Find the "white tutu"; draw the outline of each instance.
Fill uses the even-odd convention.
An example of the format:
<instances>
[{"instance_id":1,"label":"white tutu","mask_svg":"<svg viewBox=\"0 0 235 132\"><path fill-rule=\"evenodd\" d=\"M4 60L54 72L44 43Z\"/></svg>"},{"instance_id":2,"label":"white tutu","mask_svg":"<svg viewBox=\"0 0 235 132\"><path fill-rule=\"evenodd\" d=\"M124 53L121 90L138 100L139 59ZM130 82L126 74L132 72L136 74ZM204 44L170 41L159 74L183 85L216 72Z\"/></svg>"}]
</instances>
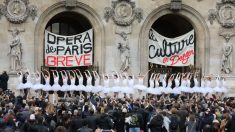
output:
<instances>
[{"instance_id":1,"label":"white tutu","mask_svg":"<svg viewBox=\"0 0 235 132\"><path fill-rule=\"evenodd\" d=\"M123 88L119 86L113 86L110 90L110 92L115 92L116 93L124 91L123 90Z\"/></svg>"},{"instance_id":2,"label":"white tutu","mask_svg":"<svg viewBox=\"0 0 235 132\"><path fill-rule=\"evenodd\" d=\"M81 85L77 85L77 87L75 91L85 91L86 87L84 85L80 84Z\"/></svg>"},{"instance_id":3,"label":"white tutu","mask_svg":"<svg viewBox=\"0 0 235 132\"><path fill-rule=\"evenodd\" d=\"M36 90L44 89L42 88L45 86L40 83L36 83L38 84L33 85L33 89Z\"/></svg>"},{"instance_id":4,"label":"white tutu","mask_svg":"<svg viewBox=\"0 0 235 132\"><path fill-rule=\"evenodd\" d=\"M174 93L173 92L173 91L171 87L166 87L165 89L165 93L168 94Z\"/></svg>"},{"instance_id":5,"label":"white tutu","mask_svg":"<svg viewBox=\"0 0 235 132\"><path fill-rule=\"evenodd\" d=\"M191 90L187 87L185 86L181 86L179 87L181 92L183 92L187 93Z\"/></svg>"},{"instance_id":6,"label":"white tutu","mask_svg":"<svg viewBox=\"0 0 235 132\"><path fill-rule=\"evenodd\" d=\"M69 91L76 91L77 87L78 86L72 84L70 85L69 86Z\"/></svg>"},{"instance_id":7,"label":"white tutu","mask_svg":"<svg viewBox=\"0 0 235 132\"><path fill-rule=\"evenodd\" d=\"M188 93L194 93L194 89L190 87L188 87Z\"/></svg>"},{"instance_id":8,"label":"white tutu","mask_svg":"<svg viewBox=\"0 0 235 132\"><path fill-rule=\"evenodd\" d=\"M52 84L51 90L55 91L59 91L63 89L62 88L59 84L54 84L53 86Z\"/></svg>"},{"instance_id":9,"label":"white tutu","mask_svg":"<svg viewBox=\"0 0 235 132\"><path fill-rule=\"evenodd\" d=\"M92 92L92 91L94 87L91 85L87 85L84 90L86 92Z\"/></svg>"},{"instance_id":10,"label":"white tutu","mask_svg":"<svg viewBox=\"0 0 235 132\"><path fill-rule=\"evenodd\" d=\"M213 89L210 87L205 87L205 89L207 92L208 93L213 93Z\"/></svg>"},{"instance_id":11,"label":"white tutu","mask_svg":"<svg viewBox=\"0 0 235 132\"><path fill-rule=\"evenodd\" d=\"M176 87L172 89L172 93L177 94L181 94L181 92L179 88L180 87Z\"/></svg>"},{"instance_id":12,"label":"white tutu","mask_svg":"<svg viewBox=\"0 0 235 132\"><path fill-rule=\"evenodd\" d=\"M143 85L137 84L138 85L134 85L134 89L137 89L143 91L147 91L147 87Z\"/></svg>"},{"instance_id":13,"label":"white tutu","mask_svg":"<svg viewBox=\"0 0 235 132\"><path fill-rule=\"evenodd\" d=\"M155 88L149 87L147 91L146 92L150 94L159 95L161 94L160 88Z\"/></svg>"},{"instance_id":14,"label":"white tutu","mask_svg":"<svg viewBox=\"0 0 235 132\"><path fill-rule=\"evenodd\" d=\"M222 93L222 88L218 87L216 87L212 90L216 93Z\"/></svg>"},{"instance_id":15,"label":"white tutu","mask_svg":"<svg viewBox=\"0 0 235 132\"><path fill-rule=\"evenodd\" d=\"M52 89L51 85L47 84L45 84L43 88L43 91L48 91L52 90Z\"/></svg>"},{"instance_id":16,"label":"white tutu","mask_svg":"<svg viewBox=\"0 0 235 132\"><path fill-rule=\"evenodd\" d=\"M200 93L200 88L198 86L194 86L193 89L194 93Z\"/></svg>"},{"instance_id":17,"label":"white tutu","mask_svg":"<svg viewBox=\"0 0 235 132\"><path fill-rule=\"evenodd\" d=\"M111 90L110 87L103 87L103 89L102 93L106 94L110 93Z\"/></svg>"},{"instance_id":18,"label":"white tutu","mask_svg":"<svg viewBox=\"0 0 235 132\"><path fill-rule=\"evenodd\" d=\"M103 87L99 85L97 86L93 86L92 92L95 93L101 92L103 89Z\"/></svg>"},{"instance_id":19,"label":"white tutu","mask_svg":"<svg viewBox=\"0 0 235 132\"><path fill-rule=\"evenodd\" d=\"M69 85L66 84L62 86L60 91L67 92L65 91L69 91Z\"/></svg>"},{"instance_id":20,"label":"white tutu","mask_svg":"<svg viewBox=\"0 0 235 132\"><path fill-rule=\"evenodd\" d=\"M33 86L34 85L30 82L26 82L28 83L23 84L23 88L25 89L28 88L32 88Z\"/></svg>"},{"instance_id":21,"label":"white tutu","mask_svg":"<svg viewBox=\"0 0 235 132\"><path fill-rule=\"evenodd\" d=\"M17 89L19 90L24 89L24 85L25 84L21 83L19 85L18 83Z\"/></svg>"},{"instance_id":22,"label":"white tutu","mask_svg":"<svg viewBox=\"0 0 235 132\"><path fill-rule=\"evenodd\" d=\"M127 87L122 87L122 93L130 94L134 94L134 89L130 87L129 87L125 86Z\"/></svg>"},{"instance_id":23,"label":"white tutu","mask_svg":"<svg viewBox=\"0 0 235 132\"><path fill-rule=\"evenodd\" d=\"M228 91L228 89L224 87L221 87L221 92L223 93L227 93Z\"/></svg>"}]
</instances>

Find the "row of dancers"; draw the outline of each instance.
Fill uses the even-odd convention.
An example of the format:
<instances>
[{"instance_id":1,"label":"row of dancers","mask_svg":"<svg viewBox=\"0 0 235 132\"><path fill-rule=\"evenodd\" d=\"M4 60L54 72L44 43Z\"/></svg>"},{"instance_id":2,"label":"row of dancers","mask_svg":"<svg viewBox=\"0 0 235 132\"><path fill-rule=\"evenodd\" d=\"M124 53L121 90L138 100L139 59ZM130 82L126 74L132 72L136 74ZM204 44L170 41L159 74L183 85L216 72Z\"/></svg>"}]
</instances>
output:
<instances>
[{"instance_id":1,"label":"row of dancers","mask_svg":"<svg viewBox=\"0 0 235 132\"><path fill-rule=\"evenodd\" d=\"M96 93L102 93L106 95L109 93L113 93L116 95L120 93L129 95L137 93L152 94L154 95L167 94L196 93L200 93L204 94L211 93L226 93L227 91L225 78L223 77L217 76L215 80L216 82L216 86L211 88L211 77L202 77L200 82L198 72L192 73L185 73L169 74L151 73L149 80L149 87L144 85L144 80L148 74L149 71L142 75L135 76L124 73L113 72L110 74L104 74L103 73L101 77L95 70L91 72L87 70L82 74L81 70L75 69L77 70L66 70L59 71L55 70L51 70L52 76L48 70L38 71L31 73L28 70L23 73L23 71L18 72L19 79L19 83L17 87L18 90L27 89L31 89L36 91L41 90L48 92L49 91L62 91L64 92L69 91L71 92L76 91L80 91ZM60 75L62 79L63 85L59 85ZM26 79L26 83L23 83L23 75ZM50 85L51 77L53 80L54 84ZM41 83L41 79L45 79L45 84ZM192 82L195 86L190 86ZM103 81L103 85L101 85L101 80ZM69 85L68 80L71 80ZM76 84L76 79L79 84ZM201 82L201 85L198 84ZM84 84L84 80L86 81Z\"/></svg>"}]
</instances>

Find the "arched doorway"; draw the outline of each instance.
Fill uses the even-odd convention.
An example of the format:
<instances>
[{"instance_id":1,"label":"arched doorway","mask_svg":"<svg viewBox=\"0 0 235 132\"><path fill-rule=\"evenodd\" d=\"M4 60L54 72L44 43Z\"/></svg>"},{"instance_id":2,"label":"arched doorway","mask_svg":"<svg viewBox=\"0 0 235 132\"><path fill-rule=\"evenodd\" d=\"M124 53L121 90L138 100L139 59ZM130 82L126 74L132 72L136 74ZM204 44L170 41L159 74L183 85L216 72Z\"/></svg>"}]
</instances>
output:
<instances>
[{"instance_id":1,"label":"arched doorway","mask_svg":"<svg viewBox=\"0 0 235 132\"><path fill-rule=\"evenodd\" d=\"M206 75L209 71L209 60L210 48L209 50L210 39L209 30L206 22L203 16L193 8L187 5L183 4L182 5L182 9L176 12L173 12L170 8L170 4L166 4L157 8L150 13L149 14L146 18L140 31L139 42L139 62L140 72L145 72L149 69L149 65L148 61L149 55L148 41L149 37L148 37L150 29L151 29L155 22L156 22L162 18L160 17L165 18L163 16L170 15L176 15L177 17L181 17L183 21L186 20L192 26L194 30L196 35L195 42L196 42L195 51L196 56L195 61L195 67L197 67L201 69L201 73ZM172 18L170 17L164 19L168 19L171 18L170 20L177 23L176 20L172 20ZM176 33L172 33L168 35L173 35Z\"/></svg>"},{"instance_id":2,"label":"arched doorway","mask_svg":"<svg viewBox=\"0 0 235 132\"><path fill-rule=\"evenodd\" d=\"M52 17L52 18L47 24L45 30L53 33L58 35L69 36L76 35L92 29L92 26L90 22L86 17L81 14L73 12L62 12ZM47 69L48 71L57 70L57 71L68 70L66 71L72 70L79 69L83 75L84 76L85 76L84 73L87 69L88 71L89 66L65 67L46 67L45 64L46 63L44 60L43 69ZM62 85L63 84L62 79L60 79L59 83ZM84 83L86 86L86 78L84 78ZM51 84L53 84L53 78L51 78ZM69 85L70 84L70 80L68 80ZM78 83L78 80L75 82ZM94 55L95 54L91 55L94 56ZM46 48L45 46L44 48ZM61 78L61 76L59 77ZM94 45L93 46L94 48Z\"/></svg>"},{"instance_id":3,"label":"arched doorway","mask_svg":"<svg viewBox=\"0 0 235 132\"><path fill-rule=\"evenodd\" d=\"M93 51L94 56L93 57L93 65L95 65L101 74L104 70L104 47L104 27L101 19L95 10L90 7L90 6L80 2L79 1L76 8L69 9L65 8L66 2L64 1L60 1L49 7L41 14L39 18L35 27L34 40L34 65L35 71L40 69L44 64L44 34L47 27L49 31L60 33L65 35L68 34L72 34L82 32L82 31L88 29L86 28L92 27L94 36L95 36L93 40L93 45L95 45ZM61 27L61 30L59 25L63 25L63 24L67 25L66 28L62 28ZM74 20L78 23L74 23L70 20ZM81 27L77 27L78 24L82 25ZM61 24L57 24L59 20ZM54 26L58 28L54 28L51 26ZM56 31L51 31L55 29Z\"/></svg>"},{"instance_id":4,"label":"arched doorway","mask_svg":"<svg viewBox=\"0 0 235 132\"><path fill-rule=\"evenodd\" d=\"M93 50L94 57L93 60L93 64L98 68L99 72L103 72L105 67L104 62L104 58L105 54L104 49L104 26L103 26L101 18L99 16L96 11L89 6L83 3L79 2L78 3L76 8L71 9L67 9L65 8L66 2L64 1L60 1L49 7L41 14L38 20L35 28L34 39L34 66L35 70L37 70L41 68L44 64L43 57L44 59L44 51L43 53L44 48L43 43L44 45L44 35L45 29L49 27L50 23L52 23L59 19L59 17L69 17L69 19L79 19L79 17L82 17L80 23L75 23L77 24L84 25L77 30L78 31L72 31L71 29L68 33L71 34L69 33L79 32L86 29L86 28L91 26L93 30L93 33L95 36L93 40L93 43L95 46ZM72 24L72 27L77 28L79 28ZM67 14L68 13L71 15L67 16ZM55 26L58 25L59 24L55 24ZM85 20L84 22L82 21Z\"/></svg>"},{"instance_id":5,"label":"arched doorway","mask_svg":"<svg viewBox=\"0 0 235 132\"><path fill-rule=\"evenodd\" d=\"M161 35L168 38L175 38L185 34L193 30L194 29L190 22L187 20L182 16L175 14L167 14L163 16L162 16L155 21L152 25L151 28ZM166 66L155 64L149 63L149 68L150 70L152 66L155 69L151 71L152 72L156 72L155 70L157 70L157 72L162 72L163 73L170 71L171 73L184 72L189 71L194 69L191 68L195 65L195 61L194 63L191 67L189 66L178 67L172 66ZM196 60L196 54L194 54L194 60ZM194 40L194 45L196 45L195 38ZM196 49L194 46L194 51L196 51Z\"/></svg>"}]
</instances>

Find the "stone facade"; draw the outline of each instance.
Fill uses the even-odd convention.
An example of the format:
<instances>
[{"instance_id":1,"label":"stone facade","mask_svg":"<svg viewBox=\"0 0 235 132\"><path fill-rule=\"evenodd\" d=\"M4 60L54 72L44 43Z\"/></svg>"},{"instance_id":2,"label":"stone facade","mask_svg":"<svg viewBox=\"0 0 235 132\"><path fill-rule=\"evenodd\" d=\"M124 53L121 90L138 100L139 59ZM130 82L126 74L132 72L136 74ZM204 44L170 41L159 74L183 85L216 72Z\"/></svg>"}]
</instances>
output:
<instances>
[{"instance_id":1,"label":"stone facade","mask_svg":"<svg viewBox=\"0 0 235 132\"><path fill-rule=\"evenodd\" d=\"M0 26L0 38L1 42L0 63L0 69L3 70L9 71L10 65L10 59L7 55L9 50L9 45L11 41L11 31L16 27L20 32L20 37L22 45L22 67L32 70L40 70L40 68L43 64L43 51L44 31L49 20L58 13L65 12L74 12L84 15L90 22L94 30L94 42L95 46L94 53L94 64L99 65L99 73L109 73L115 70L119 72L121 63L118 50L117 49L117 42L119 38L119 34L120 30L125 32L128 35L130 51L130 67L129 71L135 74L142 73L148 70L148 32L154 22L162 16L169 14L176 14L183 17L191 23L195 31L196 37L196 67L202 68L202 74L207 75L214 74L220 74L221 68L222 51L223 45L226 41L220 34L221 29L226 28L232 29L235 27L224 27L215 17L213 24L211 24L211 17L209 20L207 16L214 17L209 15L209 10L212 9L217 10L217 1L213 0L182 0L180 9L176 11L171 9L171 0L118 0L124 4L118 6L126 6L124 2L130 2L134 3L134 7L127 7L133 9L133 15L127 20L132 19L130 23L123 24L118 23L114 15L115 14L108 14L105 9L106 7L113 8L111 0L99 0L95 2L92 0L47 0L30 0L28 4L29 7L33 5L37 11L32 13L36 13L34 19L28 18L33 15L29 15L25 22L15 23L10 22L5 15L1 13ZM232 72L225 75L229 78L227 81L232 94L235 89L235 61L232 61ZM15 76L12 75L9 82L9 87L14 88L16 83ZM235 43L235 38L231 33L231 37L229 41L232 45ZM235 54L233 51L230 57L235 58ZM230 0L229 5L233 5L233 0ZM0 0L0 4L3 4L5 0ZM121 14L118 15L124 16L129 14Z\"/></svg>"}]
</instances>

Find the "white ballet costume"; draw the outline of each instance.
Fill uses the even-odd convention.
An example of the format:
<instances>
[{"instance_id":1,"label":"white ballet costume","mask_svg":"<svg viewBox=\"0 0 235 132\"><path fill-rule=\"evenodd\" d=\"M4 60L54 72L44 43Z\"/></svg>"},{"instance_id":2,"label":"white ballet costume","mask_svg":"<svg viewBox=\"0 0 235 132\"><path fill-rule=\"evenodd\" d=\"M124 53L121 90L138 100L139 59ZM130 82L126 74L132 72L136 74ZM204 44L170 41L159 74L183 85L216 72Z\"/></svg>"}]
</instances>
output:
<instances>
[{"instance_id":1,"label":"white ballet costume","mask_svg":"<svg viewBox=\"0 0 235 132\"><path fill-rule=\"evenodd\" d=\"M45 84L43 89L44 91L48 91L52 90L50 83L50 78L48 76L45 80L46 83Z\"/></svg>"},{"instance_id":2,"label":"white ballet costume","mask_svg":"<svg viewBox=\"0 0 235 132\"><path fill-rule=\"evenodd\" d=\"M201 93L201 89L199 87L199 83L197 79L198 78L194 78L194 84L193 91L196 93Z\"/></svg>"},{"instance_id":3,"label":"white ballet costume","mask_svg":"<svg viewBox=\"0 0 235 132\"><path fill-rule=\"evenodd\" d=\"M134 94L135 93L134 86L134 79L128 79L128 84L129 90L129 94Z\"/></svg>"},{"instance_id":4,"label":"white ballet costume","mask_svg":"<svg viewBox=\"0 0 235 132\"><path fill-rule=\"evenodd\" d=\"M154 79L149 79L149 86L147 90L145 91L150 94L154 94Z\"/></svg>"},{"instance_id":5,"label":"white ballet costume","mask_svg":"<svg viewBox=\"0 0 235 132\"><path fill-rule=\"evenodd\" d=\"M103 91L101 91L105 94L108 94L110 91L111 90L109 86L109 79L104 79L104 84Z\"/></svg>"},{"instance_id":6,"label":"white ballet costume","mask_svg":"<svg viewBox=\"0 0 235 132\"><path fill-rule=\"evenodd\" d=\"M117 93L122 92L122 88L120 86L120 80L121 79L117 78L115 79L114 80L114 85L111 90L112 92Z\"/></svg>"},{"instance_id":7,"label":"white ballet costume","mask_svg":"<svg viewBox=\"0 0 235 132\"><path fill-rule=\"evenodd\" d=\"M23 75L19 75L18 79L18 83L17 88L19 90L24 89L24 85L22 81L23 81Z\"/></svg>"},{"instance_id":8,"label":"white ballet costume","mask_svg":"<svg viewBox=\"0 0 235 132\"><path fill-rule=\"evenodd\" d=\"M138 84L134 85L134 89L140 90L141 91L146 92L147 88L148 87L144 86L144 80L141 78L138 79Z\"/></svg>"},{"instance_id":9,"label":"white ballet costume","mask_svg":"<svg viewBox=\"0 0 235 132\"><path fill-rule=\"evenodd\" d=\"M169 81L167 87L165 88L165 92L166 94L170 94L174 92L173 91L171 87L172 85L172 81Z\"/></svg>"},{"instance_id":10,"label":"white ballet costume","mask_svg":"<svg viewBox=\"0 0 235 132\"><path fill-rule=\"evenodd\" d=\"M68 91L69 91L69 85L67 84L67 80L68 80L66 76L64 79L63 77L63 83L61 91L65 92Z\"/></svg>"},{"instance_id":11,"label":"white ballet costume","mask_svg":"<svg viewBox=\"0 0 235 132\"><path fill-rule=\"evenodd\" d=\"M180 88L179 87L179 83L180 85L179 79L175 78L174 80L175 82L175 86L172 91L172 93L177 94L181 94Z\"/></svg>"},{"instance_id":12,"label":"white ballet costume","mask_svg":"<svg viewBox=\"0 0 235 132\"><path fill-rule=\"evenodd\" d=\"M227 93L228 92L227 85L226 81L223 79L222 80L221 85L222 83L221 90L222 93Z\"/></svg>"},{"instance_id":13,"label":"white ballet costume","mask_svg":"<svg viewBox=\"0 0 235 132\"><path fill-rule=\"evenodd\" d=\"M193 87L192 89L190 86L191 84L190 79L187 79L186 88L187 86L187 92L190 93L194 93Z\"/></svg>"},{"instance_id":14,"label":"white ballet costume","mask_svg":"<svg viewBox=\"0 0 235 132\"><path fill-rule=\"evenodd\" d=\"M36 90L40 90L43 89L44 85L41 84L41 77L39 76L40 77L36 77L35 80L35 85L34 83L33 88L36 92Z\"/></svg>"},{"instance_id":15,"label":"white ballet costume","mask_svg":"<svg viewBox=\"0 0 235 132\"><path fill-rule=\"evenodd\" d=\"M200 89L201 93L206 94L207 92L206 88L205 87L205 82L202 78L201 82L201 86Z\"/></svg>"},{"instance_id":16,"label":"white ballet costume","mask_svg":"<svg viewBox=\"0 0 235 132\"><path fill-rule=\"evenodd\" d=\"M92 92L92 91L94 87L92 85L92 77L88 77L87 80L87 84L85 88L85 92Z\"/></svg>"},{"instance_id":17,"label":"white ballet costume","mask_svg":"<svg viewBox=\"0 0 235 132\"><path fill-rule=\"evenodd\" d=\"M71 78L70 82L71 82L70 86L69 87L69 91L76 91L77 87L75 84L75 78Z\"/></svg>"},{"instance_id":18,"label":"white ballet costume","mask_svg":"<svg viewBox=\"0 0 235 132\"><path fill-rule=\"evenodd\" d=\"M188 90L186 86L187 85L187 81L186 80L182 80L181 82L180 91L182 92L186 92L184 93L188 92Z\"/></svg>"},{"instance_id":19,"label":"white ballet costume","mask_svg":"<svg viewBox=\"0 0 235 132\"><path fill-rule=\"evenodd\" d=\"M52 90L54 91L58 91L62 89L62 88L59 84L59 77L54 77L54 84L52 86Z\"/></svg>"},{"instance_id":20,"label":"white ballet costume","mask_svg":"<svg viewBox=\"0 0 235 132\"><path fill-rule=\"evenodd\" d=\"M216 93L221 93L222 92L221 83L219 79L220 78L216 78L215 82L216 80L216 87L214 87L213 91Z\"/></svg>"},{"instance_id":21,"label":"white ballet costume","mask_svg":"<svg viewBox=\"0 0 235 132\"><path fill-rule=\"evenodd\" d=\"M79 83L77 87L76 91L85 91L86 88L83 84L83 77L79 77L78 79Z\"/></svg>"},{"instance_id":22,"label":"white ballet costume","mask_svg":"<svg viewBox=\"0 0 235 132\"><path fill-rule=\"evenodd\" d=\"M211 82L212 81L208 80L206 82L206 87L205 88L208 94L209 93L213 93L213 89L211 87Z\"/></svg>"},{"instance_id":23,"label":"white ballet costume","mask_svg":"<svg viewBox=\"0 0 235 132\"><path fill-rule=\"evenodd\" d=\"M131 90L130 86L129 88L128 85L128 79L126 78L122 80L122 88L120 89L122 89L121 93L129 94L132 93Z\"/></svg>"},{"instance_id":24,"label":"white ballet costume","mask_svg":"<svg viewBox=\"0 0 235 132\"><path fill-rule=\"evenodd\" d=\"M162 81L162 86L160 88L161 93L168 93L168 91L166 89L166 80L164 78Z\"/></svg>"},{"instance_id":25,"label":"white ballet costume","mask_svg":"<svg viewBox=\"0 0 235 132\"><path fill-rule=\"evenodd\" d=\"M95 78L95 85L92 91L94 93L98 93L104 90L103 89L103 88L100 84L100 78Z\"/></svg>"},{"instance_id":26,"label":"white ballet costume","mask_svg":"<svg viewBox=\"0 0 235 132\"><path fill-rule=\"evenodd\" d=\"M33 84L31 82L31 76L29 75L27 75L26 79L27 81L24 85L24 89L28 88L32 88L33 86Z\"/></svg>"}]
</instances>

